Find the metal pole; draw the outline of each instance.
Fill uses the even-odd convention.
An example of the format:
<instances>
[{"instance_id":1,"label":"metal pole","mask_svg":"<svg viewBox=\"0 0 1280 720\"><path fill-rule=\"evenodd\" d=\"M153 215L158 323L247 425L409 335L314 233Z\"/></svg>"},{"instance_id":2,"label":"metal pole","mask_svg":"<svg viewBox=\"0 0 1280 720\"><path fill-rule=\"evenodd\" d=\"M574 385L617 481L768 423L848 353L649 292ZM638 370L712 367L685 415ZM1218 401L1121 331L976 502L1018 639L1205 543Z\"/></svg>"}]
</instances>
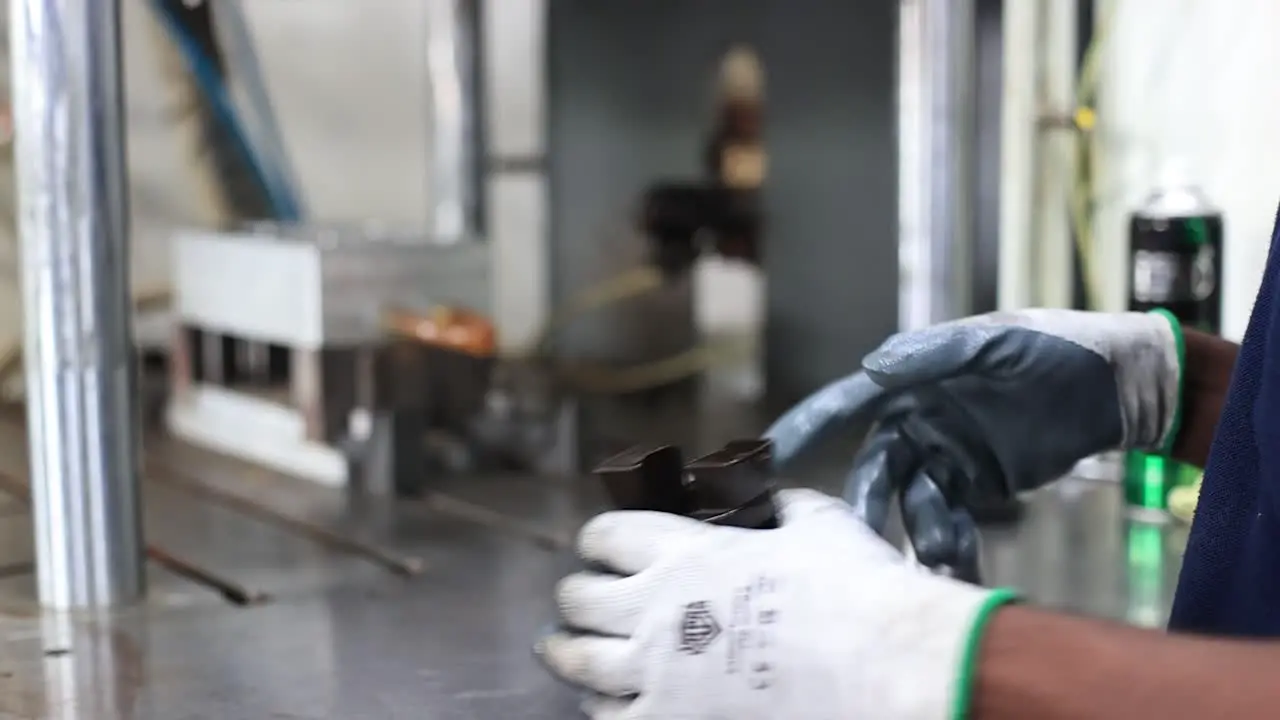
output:
<instances>
[{"instance_id":1,"label":"metal pole","mask_svg":"<svg viewBox=\"0 0 1280 720\"><path fill-rule=\"evenodd\" d=\"M482 153L480 7L478 0L427 0L427 66L429 85L431 128L430 160L432 191L430 226L435 243L451 243L475 238L479 234L483 211L480 164Z\"/></svg>"},{"instance_id":2,"label":"metal pole","mask_svg":"<svg viewBox=\"0 0 1280 720\"><path fill-rule=\"evenodd\" d=\"M912 329L967 315L972 308L973 252L977 177L975 163L976 123L975 0L901 0L899 83L901 250L904 281L900 297L900 324L903 329Z\"/></svg>"},{"instance_id":3,"label":"metal pole","mask_svg":"<svg viewBox=\"0 0 1280 720\"><path fill-rule=\"evenodd\" d=\"M139 502L139 463L133 375L124 129L120 44L120 0L10 0L10 20L15 150L25 329L25 359L31 475L39 597L43 604L61 609L120 605L140 598L144 587Z\"/></svg>"}]
</instances>

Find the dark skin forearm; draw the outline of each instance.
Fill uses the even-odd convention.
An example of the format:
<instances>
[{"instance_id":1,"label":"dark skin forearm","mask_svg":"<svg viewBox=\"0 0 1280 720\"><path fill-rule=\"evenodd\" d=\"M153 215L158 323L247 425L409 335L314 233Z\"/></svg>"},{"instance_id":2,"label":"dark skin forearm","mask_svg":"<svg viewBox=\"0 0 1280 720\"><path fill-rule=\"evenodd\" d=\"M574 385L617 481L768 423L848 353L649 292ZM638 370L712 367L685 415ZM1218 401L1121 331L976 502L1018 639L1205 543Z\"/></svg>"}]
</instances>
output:
<instances>
[{"instance_id":1,"label":"dark skin forearm","mask_svg":"<svg viewBox=\"0 0 1280 720\"><path fill-rule=\"evenodd\" d=\"M1001 610L992 619L982 640L971 720L1132 720L1136 718L1159 718L1163 720L1260 720L1276 717L1280 703L1280 642L1221 640L1146 631L1015 606Z\"/></svg>"},{"instance_id":2,"label":"dark skin forearm","mask_svg":"<svg viewBox=\"0 0 1280 720\"><path fill-rule=\"evenodd\" d=\"M1239 345L1216 336L1184 328L1184 336L1186 349L1182 401L1182 425L1173 445L1172 457L1199 467L1204 467L1215 430L1231 380Z\"/></svg>"},{"instance_id":3,"label":"dark skin forearm","mask_svg":"<svg viewBox=\"0 0 1280 720\"><path fill-rule=\"evenodd\" d=\"M1009 607L997 613L986 630L980 653L971 720L1129 720L1136 717L1187 720L1204 718L1253 720L1274 717L1280 704L1280 642L1221 640L1146 631L1020 607ZM1171 454L1177 459L1204 467L1225 400L1240 346L1210 334L1183 328L1186 345L1182 402L1182 423Z\"/></svg>"}]
</instances>

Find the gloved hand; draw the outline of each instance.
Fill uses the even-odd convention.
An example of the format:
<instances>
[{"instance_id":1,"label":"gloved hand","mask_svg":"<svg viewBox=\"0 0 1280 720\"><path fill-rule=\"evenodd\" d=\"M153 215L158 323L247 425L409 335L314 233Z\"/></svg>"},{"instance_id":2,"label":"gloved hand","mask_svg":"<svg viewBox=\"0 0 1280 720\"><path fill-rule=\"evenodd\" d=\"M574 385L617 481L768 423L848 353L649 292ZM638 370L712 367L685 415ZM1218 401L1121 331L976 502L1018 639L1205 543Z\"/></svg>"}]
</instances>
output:
<instances>
[{"instance_id":1,"label":"gloved hand","mask_svg":"<svg viewBox=\"0 0 1280 720\"><path fill-rule=\"evenodd\" d=\"M596 517L581 531L577 547L582 559L603 572L571 574L556 589L563 624L581 634L561 631L544 639L536 650L545 664L564 680L593 692L583 708L593 720L760 720L782 718L813 720L946 720L965 716L979 633L990 611L1013 597L1007 592L986 590L928 573L912 564L858 520L846 503L810 489L779 493L780 528L773 530L748 530L715 526L660 512L615 511Z\"/></svg>"},{"instance_id":2,"label":"gloved hand","mask_svg":"<svg viewBox=\"0 0 1280 720\"><path fill-rule=\"evenodd\" d=\"M1183 343L1179 323L1167 313L1103 313L1042 309L982 315L893 336L863 360L863 370L826 387L788 411L765 434L775 442L775 460L781 470L822 438L862 423L875 422L875 427L858 456L846 486L846 498L872 527L883 532L892 496L900 494L904 523L918 559L929 567L948 566L964 577L976 576L977 536L967 508L1002 500L1057 479L1085 457L1114 448L1168 451L1178 428Z\"/></svg>"}]
</instances>

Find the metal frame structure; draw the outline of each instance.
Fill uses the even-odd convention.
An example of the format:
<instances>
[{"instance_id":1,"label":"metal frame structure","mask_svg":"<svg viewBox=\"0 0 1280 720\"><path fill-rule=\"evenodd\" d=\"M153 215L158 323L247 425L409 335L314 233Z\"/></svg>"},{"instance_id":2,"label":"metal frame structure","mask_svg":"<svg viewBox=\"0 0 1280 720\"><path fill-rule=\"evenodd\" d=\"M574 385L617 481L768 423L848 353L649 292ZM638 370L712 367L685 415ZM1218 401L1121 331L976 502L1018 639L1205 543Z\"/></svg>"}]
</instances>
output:
<instances>
[{"instance_id":1,"label":"metal frame structure","mask_svg":"<svg viewBox=\"0 0 1280 720\"><path fill-rule=\"evenodd\" d=\"M442 0L427 3L427 71L431 103L430 114L433 119L430 166L432 170L431 185L432 194L430 228L432 239L438 243L452 243L475 239L481 234L484 223L484 201L482 163L485 151L483 113L483 63L481 2L477 0Z\"/></svg>"},{"instance_id":2,"label":"metal frame structure","mask_svg":"<svg viewBox=\"0 0 1280 720\"><path fill-rule=\"evenodd\" d=\"M903 0L899 8L899 249L902 267L899 313L901 330L916 329L969 314L972 298L974 211L977 199L974 142L976 134L975 0Z\"/></svg>"},{"instance_id":3,"label":"metal frame structure","mask_svg":"<svg viewBox=\"0 0 1280 720\"><path fill-rule=\"evenodd\" d=\"M139 445L134 376L128 240L128 221L119 1L15 0L10 3L11 61L24 314L26 380L39 595L43 604L59 608L112 606L136 601L144 593L142 534L139 518Z\"/></svg>"}]
</instances>

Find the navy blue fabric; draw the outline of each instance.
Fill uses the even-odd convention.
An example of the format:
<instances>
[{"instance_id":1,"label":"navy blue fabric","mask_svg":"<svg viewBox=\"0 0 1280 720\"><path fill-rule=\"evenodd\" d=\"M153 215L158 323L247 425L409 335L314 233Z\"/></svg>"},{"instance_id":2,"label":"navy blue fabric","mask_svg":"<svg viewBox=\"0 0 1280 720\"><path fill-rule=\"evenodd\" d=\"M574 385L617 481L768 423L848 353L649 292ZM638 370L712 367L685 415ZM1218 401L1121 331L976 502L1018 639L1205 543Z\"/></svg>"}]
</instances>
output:
<instances>
[{"instance_id":1,"label":"navy blue fabric","mask_svg":"<svg viewBox=\"0 0 1280 720\"><path fill-rule=\"evenodd\" d=\"M1213 441L1170 621L1171 630L1241 636L1280 636L1280 308L1274 301L1280 270L1280 222L1278 218L1263 280L1233 374L1230 392Z\"/></svg>"}]
</instances>

